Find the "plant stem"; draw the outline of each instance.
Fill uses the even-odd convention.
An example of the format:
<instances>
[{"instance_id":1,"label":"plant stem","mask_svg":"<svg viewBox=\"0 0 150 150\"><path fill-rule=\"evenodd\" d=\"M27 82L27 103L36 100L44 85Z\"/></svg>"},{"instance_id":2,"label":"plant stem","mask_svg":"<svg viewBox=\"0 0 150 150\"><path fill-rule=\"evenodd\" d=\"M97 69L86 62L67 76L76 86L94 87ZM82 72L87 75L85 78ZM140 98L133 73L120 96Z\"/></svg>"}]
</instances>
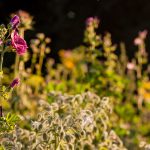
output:
<instances>
[{"instance_id":1,"label":"plant stem","mask_svg":"<svg viewBox=\"0 0 150 150\"><path fill-rule=\"evenodd\" d=\"M42 44L40 50L40 55L39 62L39 66L37 74L40 75L41 75L41 73L43 62L44 56L45 44Z\"/></svg>"},{"instance_id":2,"label":"plant stem","mask_svg":"<svg viewBox=\"0 0 150 150\"><path fill-rule=\"evenodd\" d=\"M0 83L2 86L2 79L3 71L2 73L3 60L4 52L5 51L1 52L0 57ZM2 106L0 106L0 117L2 117L3 116L2 111Z\"/></svg>"},{"instance_id":3,"label":"plant stem","mask_svg":"<svg viewBox=\"0 0 150 150\"><path fill-rule=\"evenodd\" d=\"M3 115L2 110L2 106L0 106L0 117L4 116Z\"/></svg>"},{"instance_id":4,"label":"plant stem","mask_svg":"<svg viewBox=\"0 0 150 150\"><path fill-rule=\"evenodd\" d=\"M2 66L3 68L3 63L4 51L0 53L0 84L2 84L2 80L1 82L3 74Z\"/></svg>"},{"instance_id":5,"label":"plant stem","mask_svg":"<svg viewBox=\"0 0 150 150\"><path fill-rule=\"evenodd\" d=\"M32 74L34 72L34 68L36 63L37 57L37 53L33 53L31 64L31 66Z\"/></svg>"},{"instance_id":6,"label":"plant stem","mask_svg":"<svg viewBox=\"0 0 150 150\"><path fill-rule=\"evenodd\" d=\"M4 53L5 52L1 52L0 61L0 72L2 72L3 59Z\"/></svg>"},{"instance_id":7,"label":"plant stem","mask_svg":"<svg viewBox=\"0 0 150 150\"><path fill-rule=\"evenodd\" d=\"M19 55L16 54L15 63L14 76L15 78L18 74L19 63L19 59L20 61L19 57L20 59ZM23 39L24 37L24 29L20 29L20 35Z\"/></svg>"},{"instance_id":8,"label":"plant stem","mask_svg":"<svg viewBox=\"0 0 150 150\"><path fill-rule=\"evenodd\" d=\"M14 73L14 77L16 77L18 73L19 60L19 55L16 54L15 63Z\"/></svg>"}]
</instances>

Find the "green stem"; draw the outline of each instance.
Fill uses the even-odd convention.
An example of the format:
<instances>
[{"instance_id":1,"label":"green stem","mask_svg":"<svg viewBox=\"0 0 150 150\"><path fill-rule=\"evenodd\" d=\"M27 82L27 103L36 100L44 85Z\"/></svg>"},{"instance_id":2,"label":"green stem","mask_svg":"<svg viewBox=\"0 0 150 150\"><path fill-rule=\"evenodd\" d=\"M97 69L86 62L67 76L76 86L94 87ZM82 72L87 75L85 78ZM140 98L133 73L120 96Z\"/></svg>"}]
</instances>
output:
<instances>
[{"instance_id":1,"label":"green stem","mask_svg":"<svg viewBox=\"0 0 150 150\"><path fill-rule=\"evenodd\" d=\"M2 72L3 61L4 51L0 53L0 83L2 87L2 80L3 70ZM0 117L2 117L2 106L0 106Z\"/></svg>"},{"instance_id":2,"label":"green stem","mask_svg":"<svg viewBox=\"0 0 150 150\"><path fill-rule=\"evenodd\" d=\"M5 51L1 52L0 57L0 84L2 84L2 82L1 79L2 81L3 69L2 71L3 63L4 52Z\"/></svg>"},{"instance_id":3,"label":"green stem","mask_svg":"<svg viewBox=\"0 0 150 150\"><path fill-rule=\"evenodd\" d=\"M39 66L38 75L41 75L41 72L43 61L44 56L42 54L40 57Z\"/></svg>"},{"instance_id":4,"label":"green stem","mask_svg":"<svg viewBox=\"0 0 150 150\"><path fill-rule=\"evenodd\" d=\"M19 32L21 37L24 39L24 32L25 32L24 28L21 28Z\"/></svg>"},{"instance_id":5,"label":"green stem","mask_svg":"<svg viewBox=\"0 0 150 150\"><path fill-rule=\"evenodd\" d=\"M0 71L2 71L2 67L3 63L4 52L2 52L0 58Z\"/></svg>"},{"instance_id":6,"label":"green stem","mask_svg":"<svg viewBox=\"0 0 150 150\"><path fill-rule=\"evenodd\" d=\"M40 75L41 75L41 72L43 63L44 55L45 45L43 44L42 43L40 53L39 66L37 74Z\"/></svg>"},{"instance_id":7,"label":"green stem","mask_svg":"<svg viewBox=\"0 0 150 150\"><path fill-rule=\"evenodd\" d=\"M18 74L19 60L20 56L19 58L19 55L16 54L15 65L14 74L15 78ZM20 29L20 35L23 39L24 37L24 29Z\"/></svg>"},{"instance_id":8,"label":"green stem","mask_svg":"<svg viewBox=\"0 0 150 150\"><path fill-rule=\"evenodd\" d=\"M31 66L32 73L33 73L36 62L37 58L37 53L34 53L32 57Z\"/></svg>"},{"instance_id":9,"label":"green stem","mask_svg":"<svg viewBox=\"0 0 150 150\"><path fill-rule=\"evenodd\" d=\"M19 55L16 54L15 63L14 73L14 77L16 77L18 73L19 60Z\"/></svg>"}]
</instances>

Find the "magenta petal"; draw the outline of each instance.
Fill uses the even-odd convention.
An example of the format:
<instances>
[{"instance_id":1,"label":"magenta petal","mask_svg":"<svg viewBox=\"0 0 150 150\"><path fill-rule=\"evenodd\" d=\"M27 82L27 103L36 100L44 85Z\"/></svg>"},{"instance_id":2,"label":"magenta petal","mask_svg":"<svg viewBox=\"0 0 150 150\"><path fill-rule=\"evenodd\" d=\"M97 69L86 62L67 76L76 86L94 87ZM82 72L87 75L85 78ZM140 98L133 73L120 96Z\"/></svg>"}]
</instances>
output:
<instances>
[{"instance_id":1,"label":"magenta petal","mask_svg":"<svg viewBox=\"0 0 150 150\"><path fill-rule=\"evenodd\" d=\"M16 30L11 34L11 42L12 46L16 49L17 54L22 55L26 52L28 47L27 48L27 44L25 40L19 36Z\"/></svg>"}]
</instances>

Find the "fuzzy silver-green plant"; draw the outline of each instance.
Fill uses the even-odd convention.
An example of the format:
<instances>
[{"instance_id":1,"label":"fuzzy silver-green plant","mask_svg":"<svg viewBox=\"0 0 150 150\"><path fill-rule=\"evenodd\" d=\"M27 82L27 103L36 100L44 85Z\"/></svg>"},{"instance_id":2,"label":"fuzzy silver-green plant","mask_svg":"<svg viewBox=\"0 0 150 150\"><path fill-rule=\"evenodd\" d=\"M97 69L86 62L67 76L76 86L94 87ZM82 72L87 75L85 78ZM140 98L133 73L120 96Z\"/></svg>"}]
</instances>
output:
<instances>
[{"instance_id":1,"label":"fuzzy silver-green plant","mask_svg":"<svg viewBox=\"0 0 150 150\"><path fill-rule=\"evenodd\" d=\"M146 150L150 150L150 144L149 144L144 141L142 141L139 146L141 149Z\"/></svg>"},{"instance_id":2,"label":"fuzzy silver-green plant","mask_svg":"<svg viewBox=\"0 0 150 150\"><path fill-rule=\"evenodd\" d=\"M63 95L60 93L51 92L53 93L49 93L49 98L56 100L50 104L43 100L39 100L39 113L38 117L36 121L32 121L32 132L24 129L18 128L11 134L4 135L6 139L1 141L1 143L5 149L9 149L24 150L125 150L122 142L112 129L110 129L109 116L112 110L110 103L109 98L105 97L101 99L96 95L89 92L79 95Z\"/></svg>"}]
</instances>

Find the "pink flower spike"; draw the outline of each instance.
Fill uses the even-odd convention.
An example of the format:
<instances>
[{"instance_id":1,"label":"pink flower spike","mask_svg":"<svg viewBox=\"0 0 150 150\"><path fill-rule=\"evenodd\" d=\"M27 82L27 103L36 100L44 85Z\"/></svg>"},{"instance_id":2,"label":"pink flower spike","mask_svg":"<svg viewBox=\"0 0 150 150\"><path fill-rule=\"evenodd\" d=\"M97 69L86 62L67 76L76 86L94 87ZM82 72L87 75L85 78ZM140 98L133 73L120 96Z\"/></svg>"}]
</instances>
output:
<instances>
[{"instance_id":1,"label":"pink flower spike","mask_svg":"<svg viewBox=\"0 0 150 150\"><path fill-rule=\"evenodd\" d=\"M88 26L89 26L93 24L99 24L100 21L99 20L97 17L89 17L88 19L87 17L86 24Z\"/></svg>"},{"instance_id":2,"label":"pink flower spike","mask_svg":"<svg viewBox=\"0 0 150 150\"><path fill-rule=\"evenodd\" d=\"M20 81L20 79L19 78L15 78L10 85L11 88L13 88L18 85L19 85Z\"/></svg>"},{"instance_id":3,"label":"pink flower spike","mask_svg":"<svg viewBox=\"0 0 150 150\"><path fill-rule=\"evenodd\" d=\"M87 17L86 24L87 26L91 24L94 20L94 18L93 17L89 17L88 19Z\"/></svg>"},{"instance_id":4,"label":"pink flower spike","mask_svg":"<svg viewBox=\"0 0 150 150\"><path fill-rule=\"evenodd\" d=\"M19 26L20 22L20 18L16 15L11 19L10 24L11 24L13 29L15 29Z\"/></svg>"},{"instance_id":5,"label":"pink flower spike","mask_svg":"<svg viewBox=\"0 0 150 150\"><path fill-rule=\"evenodd\" d=\"M13 32L12 31L11 38L11 43L14 48L15 48L18 55L22 55L26 52L28 47L27 46L26 41L22 38L20 37L16 30Z\"/></svg>"}]
</instances>

